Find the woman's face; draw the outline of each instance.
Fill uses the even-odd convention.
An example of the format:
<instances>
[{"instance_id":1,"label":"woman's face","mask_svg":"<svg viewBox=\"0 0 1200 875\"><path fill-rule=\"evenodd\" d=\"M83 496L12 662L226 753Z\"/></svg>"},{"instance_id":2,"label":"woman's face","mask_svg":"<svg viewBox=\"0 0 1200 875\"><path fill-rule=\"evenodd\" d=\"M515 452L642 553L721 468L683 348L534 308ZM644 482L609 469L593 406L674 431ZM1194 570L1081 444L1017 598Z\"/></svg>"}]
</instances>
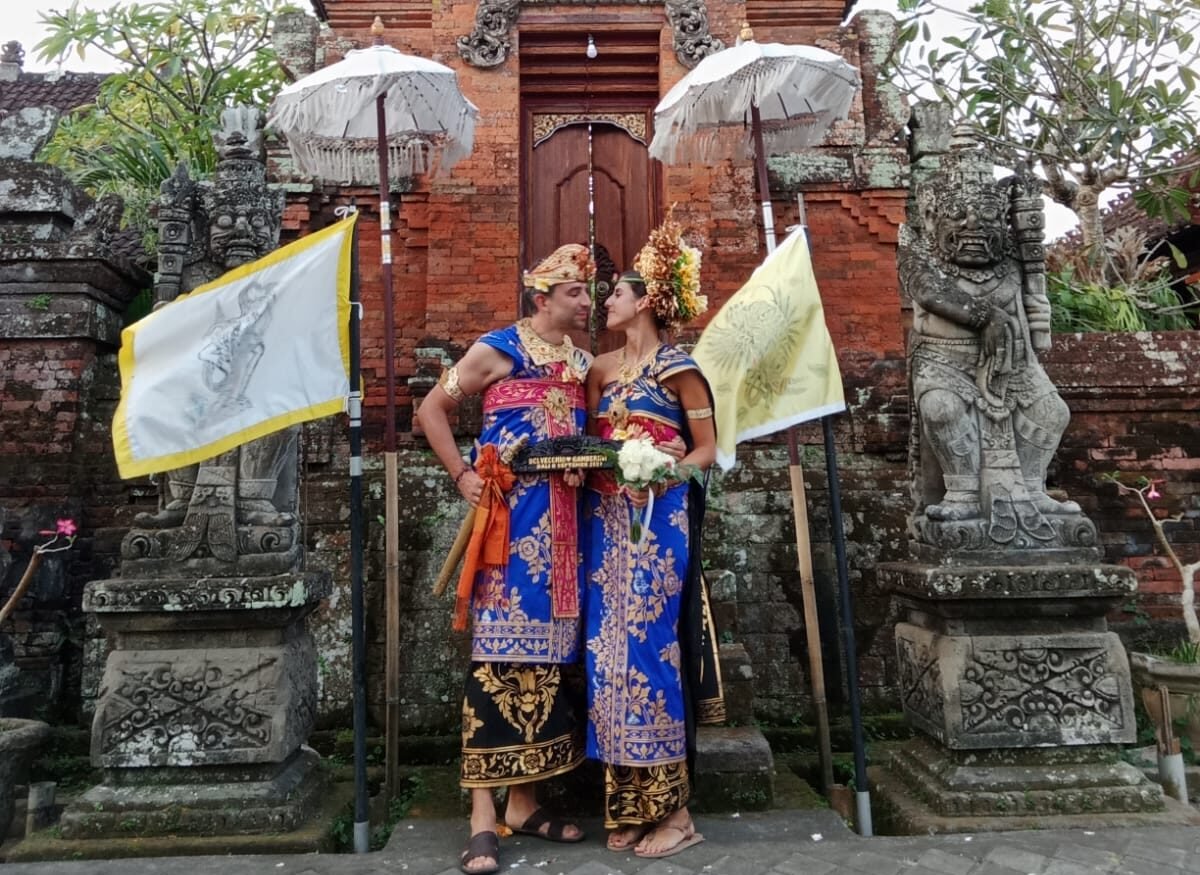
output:
<instances>
[{"instance_id":1,"label":"woman's face","mask_svg":"<svg viewBox=\"0 0 1200 875\"><path fill-rule=\"evenodd\" d=\"M612 330L617 330L626 327L632 323L641 309L638 305L641 299L637 297L631 284L627 282L618 282L613 291L606 301L607 316L606 327Z\"/></svg>"}]
</instances>

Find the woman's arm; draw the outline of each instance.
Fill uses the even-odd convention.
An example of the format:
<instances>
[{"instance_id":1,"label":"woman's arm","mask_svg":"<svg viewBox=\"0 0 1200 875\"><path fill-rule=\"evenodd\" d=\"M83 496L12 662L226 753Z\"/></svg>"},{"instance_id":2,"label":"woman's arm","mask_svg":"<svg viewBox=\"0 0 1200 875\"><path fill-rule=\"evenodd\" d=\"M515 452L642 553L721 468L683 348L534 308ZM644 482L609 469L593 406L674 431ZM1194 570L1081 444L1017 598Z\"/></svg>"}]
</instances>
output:
<instances>
[{"instance_id":1,"label":"woman's arm","mask_svg":"<svg viewBox=\"0 0 1200 875\"><path fill-rule=\"evenodd\" d=\"M705 470L715 461L716 441L711 397L706 384L698 371L689 369L672 376L663 382L677 395L687 418L687 426L692 437L693 445L690 451L680 460L681 464Z\"/></svg>"},{"instance_id":2,"label":"woman's arm","mask_svg":"<svg viewBox=\"0 0 1200 875\"><path fill-rule=\"evenodd\" d=\"M603 354L595 358L588 372L586 387L587 424L586 433L593 435L599 435L600 431L598 413L603 387L606 382L607 365L611 360L611 354Z\"/></svg>"}]
</instances>

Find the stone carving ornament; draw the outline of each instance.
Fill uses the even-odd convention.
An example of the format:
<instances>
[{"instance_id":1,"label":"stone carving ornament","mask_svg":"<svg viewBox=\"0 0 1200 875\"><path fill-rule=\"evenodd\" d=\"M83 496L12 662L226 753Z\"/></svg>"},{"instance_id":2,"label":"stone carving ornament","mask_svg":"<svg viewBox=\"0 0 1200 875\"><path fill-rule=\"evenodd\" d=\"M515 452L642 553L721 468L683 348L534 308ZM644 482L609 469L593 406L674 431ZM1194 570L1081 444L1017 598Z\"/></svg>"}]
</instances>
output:
<instances>
[{"instance_id":1,"label":"stone carving ornament","mask_svg":"<svg viewBox=\"0 0 1200 875\"><path fill-rule=\"evenodd\" d=\"M963 732L968 733L1040 732L1050 734L1073 731L1081 733L1098 728L1118 732L1126 729L1127 712L1122 701L1121 684L1110 667L1110 649L1102 645L1075 647L1048 646L1023 648L1015 645L990 648L977 644L963 670L960 690Z\"/></svg>"},{"instance_id":2,"label":"stone carving ornament","mask_svg":"<svg viewBox=\"0 0 1200 875\"><path fill-rule=\"evenodd\" d=\"M296 569L299 555L298 526L295 514L298 429L290 428L247 444L203 463L168 472L158 512L139 515L122 545L123 575L179 575L183 561L195 570L216 573L278 574ZM268 189L259 110L237 106L222 113L222 128L214 137L220 159L212 182L194 182L183 165L162 186L159 208L159 270L155 286L155 302L166 303L236 267L251 262L277 248L283 207L283 193ZM212 349L228 348L217 325L214 329ZM229 342L254 343L253 332L242 332ZM253 349L241 357L230 347L233 358L253 358Z\"/></svg>"},{"instance_id":3,"label":"stone carving ornament","mask_svg":"<svg viewBox=\"0 0 1200 875\"><path fill-rule=\"evenodd\" d=\"M1095 530L1074 502L1056 500L1046 493L1046 471L1069 420L1068 408L1038 362L1037 353L1050 345L1050 306L1045 292L1040 183L1033 176L1019 175L995 181L991 156L967 133L959 131L941 159L940 169L916 185L916 211L911 211L901 240L900 279L913 304L913 334L909 352L917 443L913 453L916 511L914 526L919 542L950 552L1018 553L1029 550L1095 548Z\"/></svg>"},{"instance_id":4,"label":"stone carving ornament","mask_svg":"<svg viewBox=\"0 0 1200 875\"><path fill-rule=\"evenodd\" d=\"M460 57L473 66L489 68L503 64L512 48L509 33L518 20L522 3L535 6L539 0L480 0L471 34L458 37L457 44ZM674 32L674 48L679 62L689 69L694 67L707 56L724 48L724 43L710 33L705 0L665 0L666 16ZM627 0L567 0L568 4L589 5L623 2ZM637 0L643 5L650 5L660 0Z\"/></svg>"}]
</instances>

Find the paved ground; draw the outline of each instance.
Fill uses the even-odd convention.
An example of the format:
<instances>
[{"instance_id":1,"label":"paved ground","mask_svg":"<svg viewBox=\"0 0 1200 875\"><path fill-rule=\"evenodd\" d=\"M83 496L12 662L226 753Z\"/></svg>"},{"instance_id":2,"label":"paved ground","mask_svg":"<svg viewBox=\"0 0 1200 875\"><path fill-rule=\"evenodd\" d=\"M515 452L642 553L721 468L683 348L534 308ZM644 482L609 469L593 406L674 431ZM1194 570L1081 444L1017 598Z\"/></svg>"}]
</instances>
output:
<instances>
[{"instance_id":1,"label":"paved ground","mask_svg":"<svg viewBox=\"0 0 1200 875\"><path fill-rule=\"evenodd\" d=\"M1183 872L1200 873L1200 828L1163 828L1048 831L906 838L861 838L848 831L839 818L830 812L779 811L770 813L697 817L697 824L707 841L665 861L640 860L631 854L614 854L603 848L600 823L584 821L590 837L580 845L557 845L526 838L505 838L500 849L506 875L806 875L1083 875L1102 872L1117 875L1172 875ZM454 862L464 837L461 821L417 820L401 822L385 851L361 856L341 855L206 857L4 865L3 875L249 875L400 875L451 875L459 870Z\"/></svg>"}]
</instances>

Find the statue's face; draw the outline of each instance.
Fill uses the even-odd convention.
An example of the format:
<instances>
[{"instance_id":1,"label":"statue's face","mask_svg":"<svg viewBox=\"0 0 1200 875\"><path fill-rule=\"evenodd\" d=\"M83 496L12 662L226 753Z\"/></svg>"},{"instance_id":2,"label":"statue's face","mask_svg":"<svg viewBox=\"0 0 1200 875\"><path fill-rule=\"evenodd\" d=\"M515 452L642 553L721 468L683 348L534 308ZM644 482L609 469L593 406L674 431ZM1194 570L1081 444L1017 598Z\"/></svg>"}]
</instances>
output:
<instances>
[{"instance_id":1,"label":"statue's face","mask_svg":"<svg viewBox=\"0 0 1200 875\"><path fill-rule=\"evenodd\" d=\"M215 260L228 269L252 261L270 252L274 245L274 230L267 210L259 207L218 204L213 210L210 222L210 249Z\"/></svg>"},{"instance_id":2,"label":"statue's face","mask_svg":"<svg viewBox=\"0 0 1200 875\"><path fill-rule=\"evenodd\" d=\"M938 247L943 257L959 266L976 268L993 266L1001 261L1005 246L1005 216L1001 202L985 199L968 199L957 196L946 199L938 208L936 231Z\"/></svg>"}]
</instances>

